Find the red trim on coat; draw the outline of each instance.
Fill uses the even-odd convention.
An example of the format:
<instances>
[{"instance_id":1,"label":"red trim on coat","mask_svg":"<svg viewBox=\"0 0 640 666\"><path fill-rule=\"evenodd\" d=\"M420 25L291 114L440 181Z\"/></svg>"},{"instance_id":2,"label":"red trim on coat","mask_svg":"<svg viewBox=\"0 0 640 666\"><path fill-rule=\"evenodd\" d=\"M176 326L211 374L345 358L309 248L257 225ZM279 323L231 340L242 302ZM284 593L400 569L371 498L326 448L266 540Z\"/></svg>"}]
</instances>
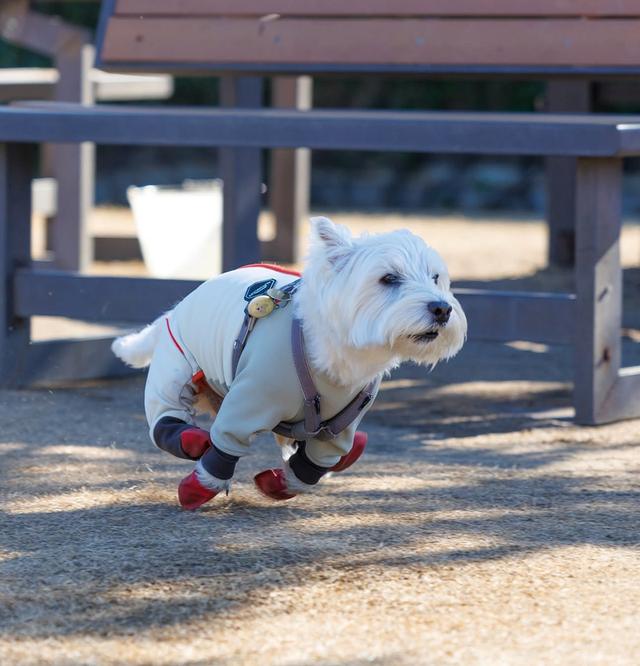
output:
<instances>
[{"instance_id":1,"label":"red trim on coat","mask_svg":"<svg viewBox=\"0 0 640 666\"><path fill-rule=\"evenodd\" d=\"M296 276L301 278L301 273L293 269L287 269L274 264L264 263L256 263L239 267L244 268L258 267L267 269L282 273Z\"/></svg>"},{"instance_id":2,"label":"red trim on coat","mask_svg":"<svg viewBox=\"0 0 640 666\"><path fill-rule=\"evenodd\" d=\"M168 332L173 342L177 348L183 356L185 355L183 350L179 344L176 340L171 330L168 318L165 319L165 320Z\"/></svg>"}]
</instances>

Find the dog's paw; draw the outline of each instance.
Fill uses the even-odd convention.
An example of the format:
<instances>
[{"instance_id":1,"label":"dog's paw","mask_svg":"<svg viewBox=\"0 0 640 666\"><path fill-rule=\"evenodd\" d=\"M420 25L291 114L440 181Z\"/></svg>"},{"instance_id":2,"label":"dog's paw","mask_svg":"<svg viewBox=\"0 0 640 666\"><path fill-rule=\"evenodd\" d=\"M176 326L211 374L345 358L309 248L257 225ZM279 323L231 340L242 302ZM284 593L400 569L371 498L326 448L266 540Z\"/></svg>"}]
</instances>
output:
<instances>
[{"instance_id":1,"label":"dog's paw","mask_svg":"<svg viewBox=\"0 0 640 666\"><path fill-rule=\"evenodd\" d=\"M258 490L264 495L274 500L284 500L291 499L296 496L296 493L292 492L288 485L284 470L280 469L269 469L261 472L254 477L254 482Z\"/></svg>"}]
</instances>

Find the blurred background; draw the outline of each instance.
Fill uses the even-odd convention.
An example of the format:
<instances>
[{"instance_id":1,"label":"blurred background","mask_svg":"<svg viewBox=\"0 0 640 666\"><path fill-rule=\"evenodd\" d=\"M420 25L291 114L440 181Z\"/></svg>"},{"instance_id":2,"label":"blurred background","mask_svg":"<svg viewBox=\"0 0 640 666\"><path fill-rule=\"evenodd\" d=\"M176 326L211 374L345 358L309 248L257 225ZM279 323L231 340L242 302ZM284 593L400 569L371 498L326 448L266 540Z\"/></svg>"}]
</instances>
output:
<instances>
[{"instance_id":1,"label":"blurred background","mask_svg":"<svg viewBox=\"0 0 640 666\"><path fill-rule=\"evenodd\" d=\"M542 216L546 205L543 160L531 157L513 158L403 154L322 151L314 153L312 160L311 205L314 210L392 210L414 212L426 209L470 213L522 211ZM530 81L394 78L328 78L319 76L313 80L313 104L317 108L348 107L387 109L475 110L540 110L543 103L544 81ZM100 147L97 151L96 204L126 204L126 187L132 184L176 184L187 178L206 179L219 177L217 151L191 148L172 149ZM593 84L594 111L627 113L640 111L640 83L626 81L620 84ZM178 105L218 105L217 78L198 78L175 78L174 94L166 100L143 103ZM68 22L95 29L99 11L99 3L36 2L34 6L42 13L58 15ZM0 39L0 67L42 67L52 65L47 58L9 44ZM634 216L640 212L640 162L629 159L625 181L624 210ZM265 174L268 182L269 161L265 159ZM270 91L267 84L265 101L269 101Z\"/></svg>"}]
</instances>

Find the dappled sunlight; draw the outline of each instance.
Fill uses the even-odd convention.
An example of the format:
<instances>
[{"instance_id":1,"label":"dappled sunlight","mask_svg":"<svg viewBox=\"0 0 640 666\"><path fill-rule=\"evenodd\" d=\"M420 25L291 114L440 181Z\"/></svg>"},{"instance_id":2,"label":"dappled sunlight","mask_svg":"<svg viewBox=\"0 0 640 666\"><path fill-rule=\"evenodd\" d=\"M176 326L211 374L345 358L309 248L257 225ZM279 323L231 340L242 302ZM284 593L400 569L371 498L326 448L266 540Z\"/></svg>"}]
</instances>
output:
<instances>
[{"instance_id":1,"label":"dappled sunlight","mask_svg":"<svg viewBox=\"0 0 640 666\"><path fill-rule=\"evenodd\" d=\"M84 444L79 445L59 444L61 445L46 446L39 448L39 454L91 460L121 460L133 457L133 455L131 451L116 448L112 446L93 446Z\"/></svg>"},{"instance_id":2,"label":"dappled sunlight","mask_svg":"<svg viewBox=\"0 0 640 666\"><path fill-rule=\"evenodd\" d=\"M526 351L536 353L547 353L550 349L549 345L527 341L514 341L505 343L507 347L508 346L514 349L522 351Z\"/></svg>"},{"instance_id":3,"label":"dappled sunlight","mask_svg":"<svg viewBox=\"0 0 640 666\"><path fill-rule=\"evenodd\" d=\"M398 389L412 388L412 387L424 385L424 380L414 379L389 379L382 382L380 388L381 391L387 390Z\"/></svg>"},{"instance_id":4,"label":"dappled sunlight","mask_svg":"<svg viewBox=\"0 0 640 666\"><path fill-rule=\"evenodd\" d=\"M10 453L23 452L28 449L27 445L23 443L15 442L10 442L6 443L0 443L0 455L6 454Z\"/></svg>"},{"instance_id":5,"label":"dappled sunlight","mask_svg":"<svg viewBox=\"0 0 640 666\"><path fill-rule=\"evenodd\" d=\"M108 488L104 489L88 487L84 487L79 490L52 495L35 496L3 503L3 510L10 514L30 514L46 512L55 513L76 511L80 509L84 510L102 507L113 507L121 505L138 504L147 501L151 502L159 500L165 492L164 488L160 493L146 485L133 485L127 488Z\"/></svg>"},{"instance_id":6,"label":"dappled sunlight","mask_svg":"<svg viewBox=\"0 0 640 666\"><path fill-rule=\"evenodd\" d=\"M50 392L5 392L1 408L5 422L0 473L4 501L0 513L0 574L5 613L0 641L1 662L27 664L89 663L145 665L196 664L278 663L289 666L386 664L414 666L430 655L434 662L498 663L502 648L548 640L550 627L560 627L594 650L605 641L611 654L629 654L640 647L627 610L640 604L639 591L628 583L638 572L638 422L623 422L599 428L580 428L556 414L570 403L569 385L561 381L504 381L493 376L494 358L475 376L451 362L444 376L410 367L385 381L378 401L362 426L370 433L367 450L357 465L324 481L316 492L277 504L259 495L252 484L255 472L280 464L278 449L268 437L254 443L251 455L241 459L230 496L220 496L195 513L181 510L177 504L176 485L194 466L153 448L141 418L142 381L102 383ZM501 347L515 362L556 363L543 353Z\"/></svg>"},{"instance_id":7,"label":"dappled sunlight","mask_svg":"<svg viewBox=\"0 0 640 666\"><path fill-rule=\"evenodd\" d=\"M411 475L396 475L390 473L383 475L377 475L352 477L349 481L349 490L365 493L373 491L380 491L384 492L390 488L401 491L418 491L428 489L429 483L424 479L412 477ZM338 475L335 475L325 483L333 485L334 481L338 487L336 487L337 492L340 492L340 485L343 485L343 481Z\"/></svg>"},{"instance_id":8,"label":"dappled sunlight","mask_svg":"<svg viewBox=\"0 0 640 666\"><path fill-rule=\"evenodd\" d=\"M0 553L0 562L4 562L21 557L23 554L22 552L12 551L4 551Z\"/></svg>"},{"instance_id":9,"label":"dappled sunlight","mask_svg":"<svg viewBox=\"0 0 640 666\"><path fill-rule=\"evenodd\" d=\"M484 382L469 381L457 383L451 383L443 386L429 387L429 399L436 400L441 397L454 397L458 399L476 396L482 396L485 400L489 398L515 400L524 395L531 395L532 386L530 382L518 381ZM541 391L555 390L563 388L567 385L559 382L536 382L535 389Z\"/></svg>"}]
</instances>

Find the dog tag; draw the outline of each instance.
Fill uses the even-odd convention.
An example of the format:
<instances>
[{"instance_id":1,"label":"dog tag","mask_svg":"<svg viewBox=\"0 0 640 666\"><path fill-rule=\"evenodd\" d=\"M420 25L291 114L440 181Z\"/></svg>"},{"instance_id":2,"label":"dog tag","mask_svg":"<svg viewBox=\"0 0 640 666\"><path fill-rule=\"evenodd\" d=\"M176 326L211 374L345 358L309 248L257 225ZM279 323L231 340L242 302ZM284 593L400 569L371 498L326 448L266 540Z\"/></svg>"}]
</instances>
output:
<instances>
[{"instance_id":1,"label":"dog tag","mask_svg":"<svg viewBox=\"0 0 640 666\"><path fill-rule=\"evenodd\" d=\"M267 316L274 310L275 306L274 302L268 295L259 295L252 299L247 306L247 314L257 319Z\"/></svg>"},{"instance_id":2,"label":"dog tag","mask_svg":"<svg viewBox=\"0 0 640 666\"><path fill-rule=\"evenodd\" d=\"M289 294L283 290L275 287L274 287L267 290L267 295L271 298L276 301L282 301L290 298Z\"/></svg>"}]
</instances>

